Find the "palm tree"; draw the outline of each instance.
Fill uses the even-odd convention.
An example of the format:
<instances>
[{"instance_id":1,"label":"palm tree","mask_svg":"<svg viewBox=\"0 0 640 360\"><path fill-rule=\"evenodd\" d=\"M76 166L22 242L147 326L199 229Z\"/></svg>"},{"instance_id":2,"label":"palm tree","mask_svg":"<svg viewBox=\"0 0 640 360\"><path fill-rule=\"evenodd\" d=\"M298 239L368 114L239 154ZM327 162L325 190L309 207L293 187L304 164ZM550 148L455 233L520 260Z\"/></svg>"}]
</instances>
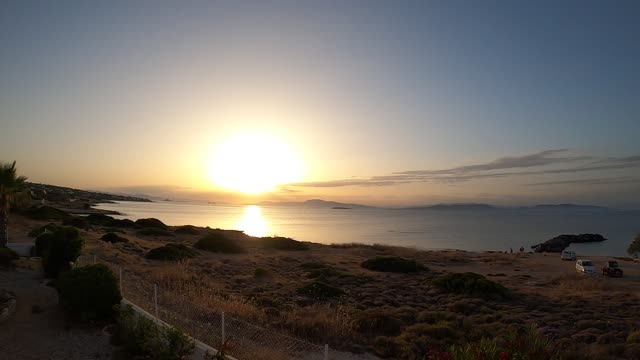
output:
<instances>
[{"instance_id":1,"label":"palm tree","mask_svg":"<svg viewBox=\"0 0 640 360\"><path fill-rule=\"evenodd\" d=\"M15 201L24 191L26 189L25 184L27 177L17 175L16 163L14 160L13 163L0 163L0 247L5 247L8 241L8 215L10 208L15 202Z\"/></svg>"}]
</instances>

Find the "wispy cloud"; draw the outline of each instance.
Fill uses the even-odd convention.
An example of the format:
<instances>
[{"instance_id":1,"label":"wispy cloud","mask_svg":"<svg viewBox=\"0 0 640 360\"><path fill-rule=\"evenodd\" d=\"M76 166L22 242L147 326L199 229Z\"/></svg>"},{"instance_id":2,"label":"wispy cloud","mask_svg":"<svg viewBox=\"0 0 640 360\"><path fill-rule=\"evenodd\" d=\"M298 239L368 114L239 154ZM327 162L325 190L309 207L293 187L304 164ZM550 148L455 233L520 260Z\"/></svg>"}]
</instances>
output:
<instances>
[{"instance_id":1,"label":"wispy cloud","mask_svg":"<svg viewBox=\"0 0 640 360\"><path fill-rule=\"evenodd\" d=\"M613 158L599 158L591 156L557 156L568 151L567 149L552 149L522 156L511 156L499 158L489 162L462 166L445 169L415 170L401 171L386 175L381 175L364 178L347 179L286 184L293 187L315 187L319 188L357 186L386 186L410 183L428 182L443 183L452 183L484 179L537 175L579 173L640 167L640 156L632 156ZM552 167L563 163L564 167ZM532 170L521 171L524 169Z\"/></svg>"},{"instance_id":2,"label":"wispy cloud","mask_svg":"<svg viewBox=\"0 0 640 360\"><path fill-rule=\"evenodd\" d=\"M540 182L535 183L527 184L527 186L538 186L561 185L573 184L578 185L604 185L615 184L636 183L640 184L640 177L616 177L612 178L607 178L585 179L578 179L558 181Z\"/></svg>"}]
</instances>

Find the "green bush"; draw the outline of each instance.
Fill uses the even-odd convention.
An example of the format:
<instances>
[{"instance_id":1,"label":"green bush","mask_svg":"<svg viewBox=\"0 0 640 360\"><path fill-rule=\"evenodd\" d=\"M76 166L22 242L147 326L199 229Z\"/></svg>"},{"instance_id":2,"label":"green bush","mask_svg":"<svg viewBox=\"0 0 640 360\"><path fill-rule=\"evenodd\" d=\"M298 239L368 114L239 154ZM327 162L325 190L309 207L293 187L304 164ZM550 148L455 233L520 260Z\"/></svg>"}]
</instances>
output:
<instances>
[{"instance_id":1,"label":"green bush","mask_svg":"<svg viewBox=\"0 0 640 360\"><path fill-rule=\"evenodd\" d=\"M68 218L63 221L63 225L72 226L81 229L88 229L90 225L88 221L84 218L78 217L71 217L69 218Z\"/></svg>"},{"instance_id":2,"label":"green bush","mask_svg":"<svg viewBox=\"0 0 640 360\"><path fill-rule=\"evenodd\" d=\"M503 298L508 296L508 290L503 286L490 280L479 274L468 272L464 273L454 273L445 275L432 280L433 285L449 292L485 298L499 297Z\"/></svg>"},{"instance_id":3,"label":"green bush","mask_svg":"<svg viewBox=\"0 0 640 360\"><path fill-rule=\"evenodd\" d=\"M41 256L44 270L49 277L56 278L60 272L71 269L71 263L76 261L80 254L84 242L77 229L73 227L66 226L61 227L50 233L49 232L41 234L36 240L36 255Z\"/></svg>"},{"instance_id":4,"label":"green bush","mask_svg":"<svg viewBox=\"0 0 640 360\"><path fill-rule=\"evenodd\" d=\"M188 258L194 257L196 254L196 252L190 248L182 244L177 244L172 243L153 249L148 252L146 256L147 259L159 260L176 261Z\"/></svg>"},{"instance_id":5,"label":"green bush","mask_svg":"<svg viewBox=\"0 0 640 360\"><path fill-rule=\"evenodd\" d=\"M35 228L28 233L28 236L33 237L37 237L43 233L47 231L52 232L56 229L60 227L60 225L54 223L50 223L45 225Z\"/></svg>"},{"instance_id":6,"label":"green bush","mask_svg":"<svg viewBox=\"0 0 640 360\"><path fill-rule=\"evenodd\" d=\"M265 278L271 276L271 274L268 270L259 267L254 270L254 277L259 278Z\"/></svg>"},{"instance_id":7,"label":"green bush","mask_svg":"<svg viewBox=\"0 0 640 360\"><path fill-rule=\"evenodd\" d=\"M547 337L541 334L534 324L522 330L511 329L505 338L483 338L476 342L450 346L448 351L431 351L429 359L438 360L474 360L478 359L497 360L558 360L562 358L557 350L553 350L553 342Z\"/></svg>"},{"instance_id":8,"label":"green bush","mask_svg":"<svg viewBox=\"0 0 640 360\"><path fill-rule=\"evenodd\" d=\"M640 343L640 331L636 331L629 334L626 340L627 343Z\"/></svg>"},{"instance_id":9,"label":"green bush","mask_svg":"<svg viewBox=\"0 0 640 360\"><path fill-rule=\"evenodd\" d=\"M167 230L168 226L161 221L155 218L147 218L145 219L139 219L135 221L136 225L142 228L154 228L158 229Z\"/></svg>"},{"instance_id":10,"label":"green bush","mask_svg":"<svg viewBox=\"0 0 640 360\"><path fill-rule=\"evenodd\" d=\"M113 219L109 221L104 225L106 226L118 228L133 228L137 227L134 221L133 221L129 219Z\"/></svg>"},{"instance_id":11,"label":"green bush","mask_svg":"<svg viewBox=\"0 0 640 360\"><path fill-rule=\"evenodd\" d=\"M71 216L67 212L55 208L50 206L43 206L37 207L33 206L23 211L24 215L32 219L39 220L63 220Z\"/></svg>"},{"instance_id":12,"label":"green bush","mask_svg":"<svg viewBox=\"0 0 640 360\"><path fill-rule=\"evenodd\" d=\"M174 232L177 233L189 235L196 235L200 234L200 232L195 226L191 225L184 225L176 228Z\"/></svg>"},{"instance_id":13,"label":"green bush","mask_svg":"<svg viewBox=\"0 0 640 360\"><path fill-rule=\"evenodd\" d=\"M245 251L243 247L234 240L228 237L221 231L215 231L200 239L194 246L199 249L212 252L229 253L241 253Z\"/></svg>"},{"instance_id":14,"label":"green bush","mask_svg":"<svg viewBox=\"0 0 640 360\"><path fill-rule=\"evenodd\" d=\"M297 251L301 251L308 250L309 246L305 243L289 238L283 237L262 237L261 240L264 247L273 249L282 250Z\"/></svg>"},{"instance_id":15,"label":"green bush","mask_svg":"<svg viewBox=\"0 0 640 360\"><path fill-rule=\"evenodd\" d=\"M362 267L373 271L386 272L409 273L414 273L428 270L425 266L413 260L406 259L401 257L374 257L376 258L369 259L361 263Z\"/></svg>"},{"instance_id":16,"label":"green bush","mask_svg":"<svg viewBox=\"0 0 640 360\"><path fill-rule=\"evenodd\" d=\"M11 249L4 247L0 247L0 267L5 268L13 267L13 261L18 260L19 256L16 252Z\"/></svg>"},{"instance_id":17,"label":"green bush","mask_svg":"<svg viewBox=\"0 0 640 360\"><path fill-rule=\"evenodd\" d=\"M173 233L167 230L162 229L158 228L144 228L137 231L136 232L137 235L146 236L175 236Z\"/></svg>"},{"instance_id":18,"label":"green bush","mask_svg":"<svg viewBox=\"0 0 640 360\"><path fill-rule=\"evenodd\" d=\"M339 288L320 281L314 281L305 285L298 290L301 293L307 296L315 299L322 300L333 298L341 296L345 294L345 292Z\"/></svg>"},{"instance_id":19,"label":"green bush","mask_svg":"<svg viewBox=\"0 0 640 360\"><path fill-rule=\"evenodd\" d=\"M117 343L122 344L127 353L133 358L147 358L161 360L177 360L186 358L193 353L195 346L194 342L187 336L175 328L165 328L159 326L151 320L141 315L136 314L129 306L119 306L116 324L115 339Z\"/></svg>"},{"instance_id":20,"label":"green bush","mask_svg":"<svg viewBox=\"0 0 640 360\"><path fill-rule=\"evenodd\" d=\"M112 232L111 232L104 234L101 238L102 241L113 243L127 242L129 241L128 239L117 234Z\"/></svg>"},{"instance_id":21,"label":"green bush","mask_svg":"<svg viewBox=\"0 0 640 360\"><path fill-rule=\"evenodd\" d=\"M97 264L89 266L76 268L72 270L62 273L56 282L56 286L60 296L60 302L66 312L76 318L84 321L105 320L110 318L114 313L114 306L121 301L121 295L119 289L118 281L113 273L109 268L102 264Z\"/></svg>"},{"instance_id":22,"label":"green bush","mask_svg":"<svg viewBox=\"0 0 640 360\"><path fill-rule=\"evenodd\" d=\"M100 213L96 214L89 214L86 218L86 219L90 224L97 225L105 226L114 219L113 217L103 214L98 214Z\"/></svg>"}]
</instances>

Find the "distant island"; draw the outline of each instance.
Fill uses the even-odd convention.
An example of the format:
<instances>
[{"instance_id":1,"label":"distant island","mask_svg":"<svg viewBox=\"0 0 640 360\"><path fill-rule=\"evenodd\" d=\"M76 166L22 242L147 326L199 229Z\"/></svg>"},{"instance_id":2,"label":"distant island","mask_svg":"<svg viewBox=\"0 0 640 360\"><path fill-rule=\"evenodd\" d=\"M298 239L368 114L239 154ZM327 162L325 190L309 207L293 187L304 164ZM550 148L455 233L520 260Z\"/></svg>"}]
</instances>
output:
<instances>
[{"instance_id":1,"label":"distant island","mask_svg":"<svg viewBox=\"0 0 640 360\"><path fill-rule=\"evenodd\" d=\"M499 208L492 205L487 204L467 203L455 203L453 204L442 204L419 206L402 208L408 210L495 210Z\"/></svg>"},{"instance_id":2,"label":"distant island","mask_svg":"<svg viewBox=\"0 0 640 360\"><path fill-rule=\"evenodd\" d=\"M265 201L255 204L261 206L297 206L304 207L323 208L342 209L365 208L373 208L375 207L356 204L339 203L339 202L320 200L322 199L313 199L300 202L275 202Z\"/></svg>"}]
</instances>

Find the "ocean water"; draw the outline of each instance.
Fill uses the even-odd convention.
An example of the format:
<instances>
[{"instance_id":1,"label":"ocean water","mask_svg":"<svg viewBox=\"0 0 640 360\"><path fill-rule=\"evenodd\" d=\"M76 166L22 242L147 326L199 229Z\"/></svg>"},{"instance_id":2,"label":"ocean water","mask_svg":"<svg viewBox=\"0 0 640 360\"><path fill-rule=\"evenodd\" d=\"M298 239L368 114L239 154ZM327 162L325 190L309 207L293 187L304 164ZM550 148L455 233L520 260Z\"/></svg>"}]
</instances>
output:
<instances>
[{"instance_id":1,"label":"ocean water","mask_svg":"<svg viewBox=\"0 0 640 360\"><path fill-rule=\"evenodd\" d=\"M529 209L471 210L407 210L370 208L358 209L338 209L298 206L250 206L167 202L140 203L136 202L120 202L109 204L99 204L97 208L117 211L125 215L115 217L133 219L155 217L170 225L181 225L188 224L216 228L241 230L253 236L286 236L301 240L328 244L357 242L371 244L376 243L430 249L458 249L472 251L508 251L511 247L515 252L522 246L528 251L530 246L562 234L599 233L605 236L609 241L587 244L575 244L570 247L580 255L600 255L619 256L626 255L626 248L640 230L640 211L626 211L571 209L555 210Z\"/></svg>"}]
</instances>

